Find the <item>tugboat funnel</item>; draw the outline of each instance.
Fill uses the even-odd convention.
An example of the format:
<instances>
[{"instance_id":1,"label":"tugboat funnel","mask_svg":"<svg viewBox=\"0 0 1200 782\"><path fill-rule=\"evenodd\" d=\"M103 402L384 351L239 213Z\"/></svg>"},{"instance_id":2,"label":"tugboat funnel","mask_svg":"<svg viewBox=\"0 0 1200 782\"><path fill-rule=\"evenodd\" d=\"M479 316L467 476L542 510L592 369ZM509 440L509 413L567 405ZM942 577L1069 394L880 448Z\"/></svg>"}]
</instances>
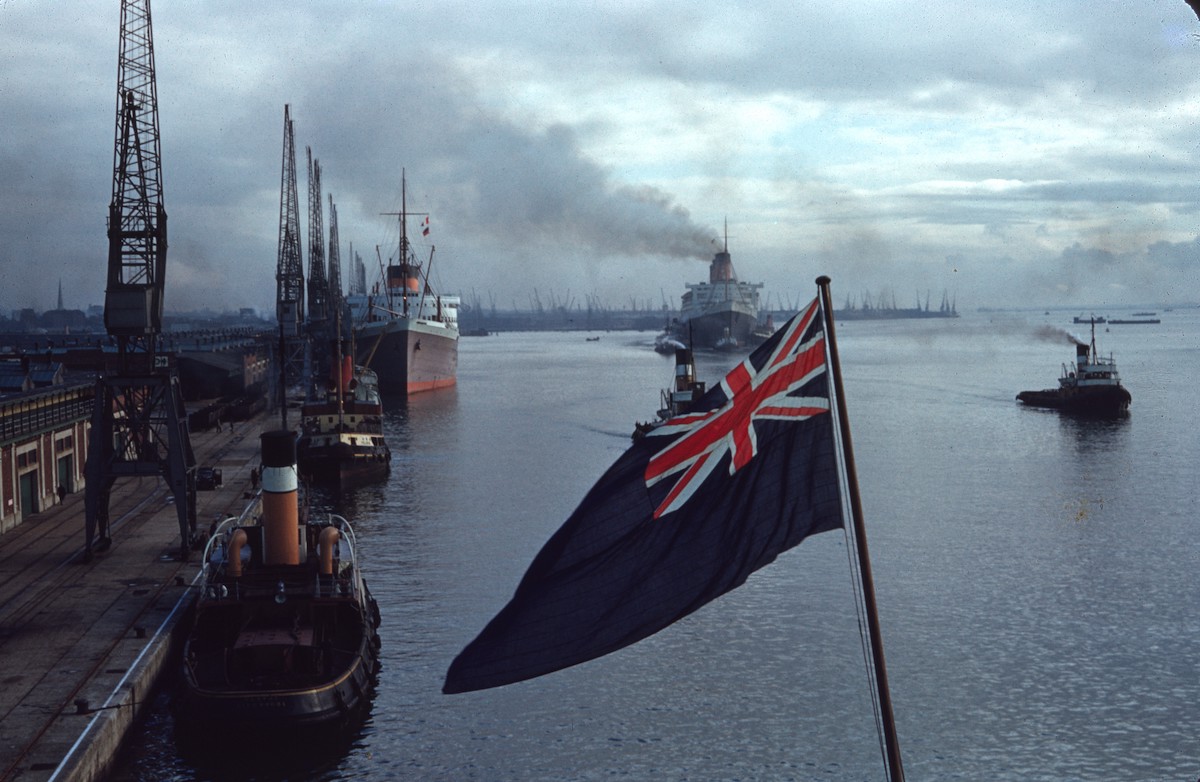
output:
<instances>
[{"instance_id":1,"label":"tugboat funnel","mask_svg":"<svg viewBox=\"0 0 1200 782\"><path fill-rule=\"evenodd\" d=\"M691 350L687 348L676 348L675 391L684 391L690 389L695 379L695 374L694 363Z\"/></svg>"},{"instance_id":2,"label":"tugboat funnel","mask_svg":"<svg viewBox=\"0 0 1200 782\"><path fill-rule=\"evenodd\" d=\"M263 462L262 481L263 522L264 530L264 562L269 565L300 565L299 545L300 531L297 500L298 482L296 463L296 434L286 429L262 433L261 438L261 449Z\"/></svg>"},{"instance_id":3,"label":"tugboat funnel","mask_svg":"<svg viewBox=\"0 0 1200 782\"><path fill-rule=\"evenodd\" d=\"M1083 343L1076 343L1077 368L1082 372L1084 366L1088 363L1089 351L1088 345Z\"/></svg>"}]
</instances>

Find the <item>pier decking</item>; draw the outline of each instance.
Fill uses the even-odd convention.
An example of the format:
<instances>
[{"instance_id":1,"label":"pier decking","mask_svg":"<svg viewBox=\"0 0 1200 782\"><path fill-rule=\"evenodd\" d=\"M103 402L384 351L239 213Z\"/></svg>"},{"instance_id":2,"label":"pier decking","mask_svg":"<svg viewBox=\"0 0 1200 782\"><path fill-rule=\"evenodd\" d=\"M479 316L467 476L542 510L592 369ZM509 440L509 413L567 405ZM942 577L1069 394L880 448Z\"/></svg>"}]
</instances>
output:
<instances>
[{"instance_id":1,"label":"pier decking","mask_svg":"<svg viewBox=\"0 0 1200 782\"><path fill-rule=\"evenodd\" d=\"M112 547L83 564L84 492L80 490L0 536L0 764L0 782L89 782L105 778L119 746L170 656L173 633L190 600L201 554L194 552L189 563L178 562L179 534L176 512L165 481L151 477L116 482L110 505ZM218 519L241 514L255 502L249 472L259 464L259 434L270 425L263 415L228 428L190 435L199 465L220 468L224 486L197 494L197 524L205 527Z\"/></svg>"}]
</instances>

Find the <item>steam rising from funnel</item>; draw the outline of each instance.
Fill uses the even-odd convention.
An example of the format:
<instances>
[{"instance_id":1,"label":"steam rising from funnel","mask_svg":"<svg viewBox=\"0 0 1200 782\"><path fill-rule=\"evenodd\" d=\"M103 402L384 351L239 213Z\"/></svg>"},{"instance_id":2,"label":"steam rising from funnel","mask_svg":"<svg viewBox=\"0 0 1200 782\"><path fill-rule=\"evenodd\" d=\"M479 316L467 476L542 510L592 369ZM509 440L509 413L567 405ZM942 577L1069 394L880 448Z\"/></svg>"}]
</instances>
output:
<instances>
[{"instance_id":1,"label":"steam rising from funnel","mask_svg":"<svg viewBox=\"0 0 1200 782\"><path fill-rule=\"evenodd\" d=\"M1089 344L1076 336L1061 328L1047 325L1043 325L1034 330L1034 335L1038 340L1043 341L1058 343L1065 341L1070 344L1077 346L1085 346Z\"/></svg>"}]
</instances>

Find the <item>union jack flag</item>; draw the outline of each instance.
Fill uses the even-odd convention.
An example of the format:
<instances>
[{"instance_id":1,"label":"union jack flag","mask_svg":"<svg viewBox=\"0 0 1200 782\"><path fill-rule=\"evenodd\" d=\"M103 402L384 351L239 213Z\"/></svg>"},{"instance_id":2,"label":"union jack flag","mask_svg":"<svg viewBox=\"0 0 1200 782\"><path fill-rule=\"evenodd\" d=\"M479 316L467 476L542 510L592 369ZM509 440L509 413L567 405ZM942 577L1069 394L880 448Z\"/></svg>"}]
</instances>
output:
<instances>
[{"instance_id":1,"label":"union jack flag","mask_svg":"<svg viewBox=\"0 0 1200 782\"><path fill-rule=\"evenodd\" d=\"M748 464L758 452L755 421L767 419L798 420L829 412L828 396L792 396L826 371L824 331L820 328L818 301L814 300L802 315L793 319L760 370L750 356L727 374L720 384L726 400L720 407L705 412L685 414L671 419L649 433L656 436L681 435L650 458L644 477L648 487L684 471L654 513L656 519L683 506L726 454L730 452L729 475L733 474Z\"/></svg>"},{"instance_id":2,"label":"union jack flag","mask_svg":"<svg viewBox=\"0 0 1200 782\"><path fill-rule=\"evenodd\" d=\"M572 666L623 648L659 631L741 584L754 572L811 535L842 526L843 509L820 305L815 300L695 403L690 413L669 420L633 444L604 474L531 563L510 601L458 655L448 670L442 691L454 693L500 686Z\"/></svg>"}]
</instances>

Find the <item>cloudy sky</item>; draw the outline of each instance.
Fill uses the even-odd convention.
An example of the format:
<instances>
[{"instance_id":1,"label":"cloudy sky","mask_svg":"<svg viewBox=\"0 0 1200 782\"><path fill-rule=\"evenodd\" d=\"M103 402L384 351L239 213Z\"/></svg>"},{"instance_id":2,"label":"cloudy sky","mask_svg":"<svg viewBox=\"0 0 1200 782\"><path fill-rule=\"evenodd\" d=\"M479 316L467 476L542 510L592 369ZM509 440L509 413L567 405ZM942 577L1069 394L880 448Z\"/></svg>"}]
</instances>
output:
<instances>
[{"instance_id":1,"label":"cloudy sky","mask_svg":"<svg viewBox=\"0 0 1200 782\"><path fill-rule=\"evenodd\" d=\"M274 309L284 104L295 121L302 202L306 202L305 146L320 160L324 190L337 204L343 266L352 245L372 269L393 250L401 176L407 170L409 209L430 214L435 276L443 290L528 309L535 292L544 301L676 304L685 282L703 279L726 220L735 267L741 279L763 282L771 305L812 295L815 275L830 274L835 299L891 289L904 307L926 291L953 294L960 307L1179 304L1200 300L1200 22L1183 0L1010 0L1004 3L928 2L669 1L406 2L189 0L153 6L166 210L170 229L166 309ZM118 0L0 0L0 310L53 307L60 278L69 309L102 302L106 263L106 213L111 198L119 21ZM306 268L308 215L301 214Z\"/></svg>"}]
</instances>

